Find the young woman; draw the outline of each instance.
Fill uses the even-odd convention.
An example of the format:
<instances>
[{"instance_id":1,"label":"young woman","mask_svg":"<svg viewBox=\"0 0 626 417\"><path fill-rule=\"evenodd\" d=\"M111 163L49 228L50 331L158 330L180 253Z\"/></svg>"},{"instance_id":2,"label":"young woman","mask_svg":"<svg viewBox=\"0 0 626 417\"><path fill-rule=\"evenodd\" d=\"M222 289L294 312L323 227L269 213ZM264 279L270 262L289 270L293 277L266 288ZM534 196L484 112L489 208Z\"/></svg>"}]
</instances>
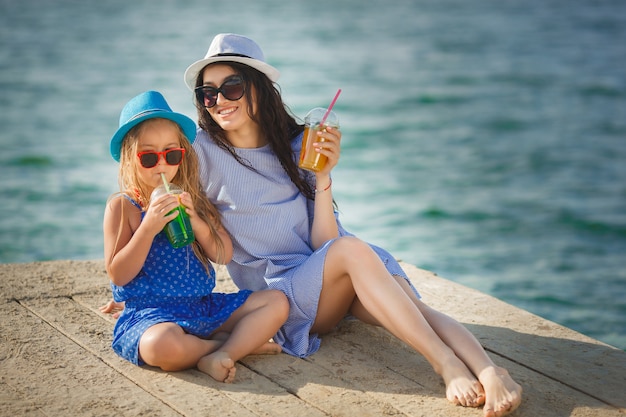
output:
<instances>
[{"instance_id":1,"label":"young woman","mask_svg":"<svg viewBox=\"0 0 626 417\"><path fill-rule=\"evenodd\" d=\"M200 127L194 146L199 154L201 174L205 193L221 213L225 227L233 237L233 257L227 268L238 287L252 290L279 289L287 295L290 303L290 315L275 337L285 352L301 357L317 351L319 344L318 335L329 331L348 313L367 323L383 326L426 358L445 382L447 398L454 403L466 406L484 406L484 416L501 416L515 410L520 404L522 389L509 375L506 370L495 365L472 334L456 321L424 304L399 265L389 253L358 239L344 230L339 221L334 206L330 173L339 161L341 134L337 129L326 129L316 146L317 151L329 157L324 170L314 174L299 169L297 164L303 129L290 114L273 82L279 78L279 71L266 63L260 47L250 39L236 34L220 34L214 38L205 57L189 66L184 77L186 83L194 92Z\"/></svg>"},{"instance_id":2,"label":"young woman","mask_svg":"<svg viewBox=\"0 0 626 417\"><path fill-rule=\"evenodd\" d=\"M114 329L113 348L122 357L137 365L148 364L170 372L196 366L219 381L232 382L235 376L235 361L251 353L279 353L281 347L268 341L286 320L289 305L283 292L272 290L254 292L244 290L231 294L214 293L215 273L210 262L227 263L232 257L232 241L222 226L219 213L202 192L198 174L198 159L191 145L195 137L195 123L184 115L172 112L162 95L150 90L130 100L121 113L120 126L111 141L110 147L113 158L120 163L119 177L121 192L113 195L107 203L104 218L104 240L105 264L116 303L125 302L125 307ZM169 243L163 230L168 222L175 220L179 213L171 211L183 204L190 221L196 240L187 246L176 248ZM179 196L164 194L150 202L151 191L163 183L163 178L180 186L185 192Z\"/></svg>"}]
</instances>

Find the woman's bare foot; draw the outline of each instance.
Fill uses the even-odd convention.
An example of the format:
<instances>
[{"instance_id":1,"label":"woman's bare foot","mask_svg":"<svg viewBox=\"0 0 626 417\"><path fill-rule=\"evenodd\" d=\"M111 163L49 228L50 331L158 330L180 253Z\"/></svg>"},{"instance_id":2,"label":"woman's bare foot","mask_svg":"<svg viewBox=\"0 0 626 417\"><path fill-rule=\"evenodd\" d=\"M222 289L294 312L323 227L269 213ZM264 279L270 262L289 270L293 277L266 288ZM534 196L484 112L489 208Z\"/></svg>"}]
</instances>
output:
<instances>
[{"instance_id":1,"label":"woman's bare foot","mask_svg":"<svg viewBox=\"0 0 626 417\"><path fill-rule=\"evenodd\" d=\"M484 417L500 417L508 414L517 409L521 402L522 398L522 387L513 380L506 369L498 367L491 367L482 371L479 378L485 390L486 398L484 409Z\"/></svg>"},{"instance_id":2,"label":"woman's bare foot","mask_svg":"<svg viewBox=\"0 0 626 417\"><path fill-rule=\"evenodd\" d=\"M446 396L449 401L457 405L468 407L479 407L485 403L485 393L482 385L465 365L465 364L456 358L442 370L441 375L446 385Z\"/></svg>"},{"instance_id":3,"label":"woman's bare foot","mask_svg":"<svg viewBox=\"0 0 626 417\"><path fill-rule=\"evenodd\" d=\"M199 370L209 375L219 382L230 383L234 380L236 372L235 363L226 352L221 351L217 351L201 358L198 363L197 366Z\"/></svg>"}]
</instances>

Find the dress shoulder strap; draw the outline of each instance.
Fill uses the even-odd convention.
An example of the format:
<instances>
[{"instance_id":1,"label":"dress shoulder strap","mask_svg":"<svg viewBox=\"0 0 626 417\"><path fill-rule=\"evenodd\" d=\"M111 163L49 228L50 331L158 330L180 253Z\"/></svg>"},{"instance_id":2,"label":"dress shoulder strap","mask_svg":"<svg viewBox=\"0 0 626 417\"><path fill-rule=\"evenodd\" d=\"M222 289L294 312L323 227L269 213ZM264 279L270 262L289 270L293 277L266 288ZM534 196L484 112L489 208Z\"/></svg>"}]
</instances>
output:
<instances>
[{"instance_id":1,"label":"dress shoulder strap","mask_svg":"<svg viewBox=\"0 0 626 417\"><path fill-rule=\"evenodd\" d=\"M127 194L123 192L118 192L113 194L108 198L107 203L107 204L114 199L121 197L123 197L127 199L130 203L141 211L143 212L143 209L141 205L135 200Z\"/></svg>"},{"instance_id":2,"label":"dress shoulder strap","mask_svg":"<svg viewBox=\"0 0 626 417\"><path fill-rule=\"evenodd\" d=\"M122 195L132 204L140 210L143 211L143 210L140 204L133 199L129 196L127 194L123 193Z\"/></svg>"}]
</instances>

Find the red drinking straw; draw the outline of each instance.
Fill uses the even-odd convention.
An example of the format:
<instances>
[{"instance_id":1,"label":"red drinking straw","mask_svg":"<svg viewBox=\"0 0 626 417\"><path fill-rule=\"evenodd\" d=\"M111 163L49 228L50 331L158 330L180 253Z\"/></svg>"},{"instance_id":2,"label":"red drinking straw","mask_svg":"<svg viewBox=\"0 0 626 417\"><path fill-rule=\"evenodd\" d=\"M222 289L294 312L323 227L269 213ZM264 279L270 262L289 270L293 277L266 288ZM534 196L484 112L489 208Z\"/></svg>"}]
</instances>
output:
<instances>
[{"instance_id":1,"label":"red drinking straw","mask_svg":"<svg viewBox=\"0 0 626 417\"><path fill-rule=\"evenodd\" d=\"M320 123L320 126L323 126L336 101L342 90L340 89L338 89L334 97L326 111Z\"/></svg>"}]
</instances>

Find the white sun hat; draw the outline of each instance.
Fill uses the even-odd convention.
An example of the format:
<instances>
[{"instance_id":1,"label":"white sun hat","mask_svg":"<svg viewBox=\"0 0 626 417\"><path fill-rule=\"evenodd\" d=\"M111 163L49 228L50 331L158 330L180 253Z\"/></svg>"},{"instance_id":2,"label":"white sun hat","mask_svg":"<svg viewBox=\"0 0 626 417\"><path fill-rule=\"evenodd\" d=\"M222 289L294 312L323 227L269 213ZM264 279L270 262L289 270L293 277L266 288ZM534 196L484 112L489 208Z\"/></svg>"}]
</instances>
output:
<instances>
[{"instance_id":1,"label":"white sun hat","mask_svg":"<svg viewBox=\"0 0 626 417\"><path fill-rule=\"evenodd\" d=\"M214 37L204 58L193 63L186 70L184 76L184 80L189 89L194 90L197 78L200 72L203 68L212 63L219 62L236 62L244 64L256 69L264 74L273 82L277 81L280 75L278 70L265 62L264 54L258 44L251 39L245 36L229 33L222 33Z\"/></svg>"}]
</instances>

